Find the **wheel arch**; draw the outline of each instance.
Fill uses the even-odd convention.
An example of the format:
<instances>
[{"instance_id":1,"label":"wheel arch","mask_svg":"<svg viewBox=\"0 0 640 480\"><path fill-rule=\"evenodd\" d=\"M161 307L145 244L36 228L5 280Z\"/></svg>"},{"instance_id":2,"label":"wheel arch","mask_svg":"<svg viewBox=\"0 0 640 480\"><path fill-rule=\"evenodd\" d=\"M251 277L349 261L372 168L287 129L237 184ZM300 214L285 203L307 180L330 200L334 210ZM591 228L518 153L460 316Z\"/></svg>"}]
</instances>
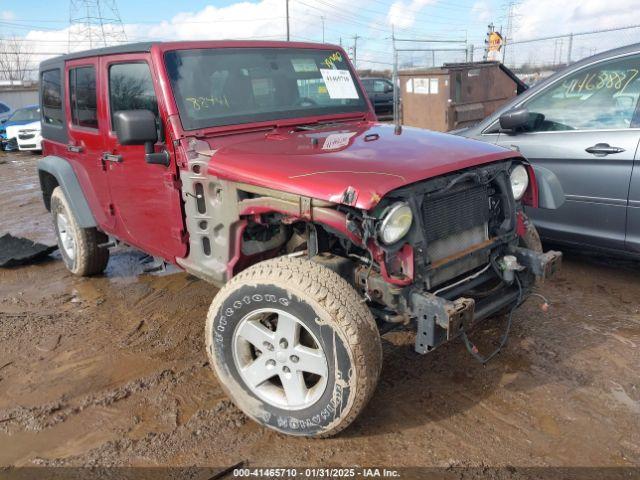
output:
<instances>
[{"instance_id":1,"label":"wheel arch","mask_svg":"<svg viewBox=\"0 0 640 480\"><path fill-rule=\"evenodd\" d=\"M38 161L37 168L45 206L50 212L51 206L51 196L55 187L60 186L76 216L80 227L85 228L97 227L97 223L82 190L76 175L68 161L58 156L47 156Z\"/></svg>"}]
</instances>

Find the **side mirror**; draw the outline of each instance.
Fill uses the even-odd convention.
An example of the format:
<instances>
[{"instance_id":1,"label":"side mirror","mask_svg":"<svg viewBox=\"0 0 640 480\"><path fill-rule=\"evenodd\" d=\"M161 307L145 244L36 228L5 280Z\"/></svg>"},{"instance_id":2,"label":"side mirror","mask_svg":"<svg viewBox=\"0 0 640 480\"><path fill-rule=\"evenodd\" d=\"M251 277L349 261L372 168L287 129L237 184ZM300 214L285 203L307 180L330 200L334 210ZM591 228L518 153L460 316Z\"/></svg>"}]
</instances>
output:
<instances>
[{"instance_id":1,"label":"side mirror","mask_svg":"<svg viewBox=\"0 0 640 480\"><path fill-rule=\"evenodd\" d=\"M504 130L512 131L516 130L525 126L529 123L530 116L529 112L527 108L519 108L517 109L511 110L501 115L499 118L500 127Z\"/></svg>"},{"instance_id":2,"label":"side mirror","mask_svg":"<svg viewBox=\"0 0 640 480\"><path fill-rule=\"evenodd\" d=\"M166 150L158 153L154 153L154 145L158 139L156 121L155 115L150 110L122 110L114 113L114 127L118 140L121 145L145 145L145 161L150 164L157 164L169 166L170 162L170 158Z\"/></svg>"},{"instance_id":3,"label":"side mirror","mask_svg":"<svg viewBox=\"0 0 640 480\"><path fill-rule=\"evenodd\" d=\"M393 86L391 85L386 85L384 91L385 93L389 93L393 92Z\"/></svg>"},{"instance_id":4,"label":"side mirror","mask_svg":"<svg viewBox=\"0 0 640 480\"><path fill-rule=\"evenodd\" d=\"M157 130L155 116L150 110L123 110L115 112L114 117L114 127L118 140L121 145L145 145L148 143L155 143L157 140Z\"/></svg>"}]
</instances>

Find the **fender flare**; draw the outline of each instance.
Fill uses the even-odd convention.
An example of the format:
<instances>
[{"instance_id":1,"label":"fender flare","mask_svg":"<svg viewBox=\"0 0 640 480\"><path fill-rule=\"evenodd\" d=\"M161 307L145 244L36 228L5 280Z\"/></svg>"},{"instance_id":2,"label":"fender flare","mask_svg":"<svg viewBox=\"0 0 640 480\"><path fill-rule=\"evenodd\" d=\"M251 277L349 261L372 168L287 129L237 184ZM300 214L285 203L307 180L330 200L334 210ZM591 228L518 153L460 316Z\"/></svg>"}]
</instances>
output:
<instances>
[{"instance_id":1,"label":"fender flare","mask_svg":"<svg viewBox=\"0 0 640 480\"><path fill-rule=\"evenodd\" d=\"M86 199L76 175L72 167L68 161L60 157L51 155L43 158L39 160L37 165L45 206L50 210L50 196L48 199L45 182L43 178L42 172L45 172L53 176L56 180L58 185L63 189L65 196L77 219L79 226L83 228L90 228L98 226Z\"/></svg>"}]
</instances>

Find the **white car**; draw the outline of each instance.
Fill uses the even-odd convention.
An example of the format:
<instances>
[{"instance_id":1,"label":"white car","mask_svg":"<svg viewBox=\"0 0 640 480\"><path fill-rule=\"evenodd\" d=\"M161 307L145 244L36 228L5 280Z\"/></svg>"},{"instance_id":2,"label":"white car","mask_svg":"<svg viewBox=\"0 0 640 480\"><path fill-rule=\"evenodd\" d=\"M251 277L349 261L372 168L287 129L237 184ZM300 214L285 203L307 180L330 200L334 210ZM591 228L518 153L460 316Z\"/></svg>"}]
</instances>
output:
<instances>
[{"instance_id":1,"label":"white car","mask_svg":"<svg viewBox=\"0 0 640 480\"><path fill-rule=\"evenodd\" d=\"M42 151L42 143L41 124L39 120L28 124L15 127L7 127L7 137L14 132L8 130L13 128L17 129L17 136L18 147L20 151Z\"/></svg>"}]
</instances>

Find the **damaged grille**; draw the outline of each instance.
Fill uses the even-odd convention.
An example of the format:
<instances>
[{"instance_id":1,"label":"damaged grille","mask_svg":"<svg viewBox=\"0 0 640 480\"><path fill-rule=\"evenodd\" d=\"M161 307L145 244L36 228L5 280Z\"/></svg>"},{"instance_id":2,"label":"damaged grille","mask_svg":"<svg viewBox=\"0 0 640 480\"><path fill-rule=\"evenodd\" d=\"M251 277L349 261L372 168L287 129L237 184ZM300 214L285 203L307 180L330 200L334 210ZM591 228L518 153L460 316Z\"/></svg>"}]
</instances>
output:
<instances>
[{"instance_id":1,"label":"damaged grille","mask_svg":"<svg viewBox=\"0 0 640 480\"><path fill-rule=\"evenodd\" d=\"M489 198L487 186L475 184L471 185L467 184L459 187L454 191L450 191L443 194L426 195L423 205L423 217L425 228L425 237L428 242L444 239L487 223L490 217Z\"/></svg>"}]
</instances>

